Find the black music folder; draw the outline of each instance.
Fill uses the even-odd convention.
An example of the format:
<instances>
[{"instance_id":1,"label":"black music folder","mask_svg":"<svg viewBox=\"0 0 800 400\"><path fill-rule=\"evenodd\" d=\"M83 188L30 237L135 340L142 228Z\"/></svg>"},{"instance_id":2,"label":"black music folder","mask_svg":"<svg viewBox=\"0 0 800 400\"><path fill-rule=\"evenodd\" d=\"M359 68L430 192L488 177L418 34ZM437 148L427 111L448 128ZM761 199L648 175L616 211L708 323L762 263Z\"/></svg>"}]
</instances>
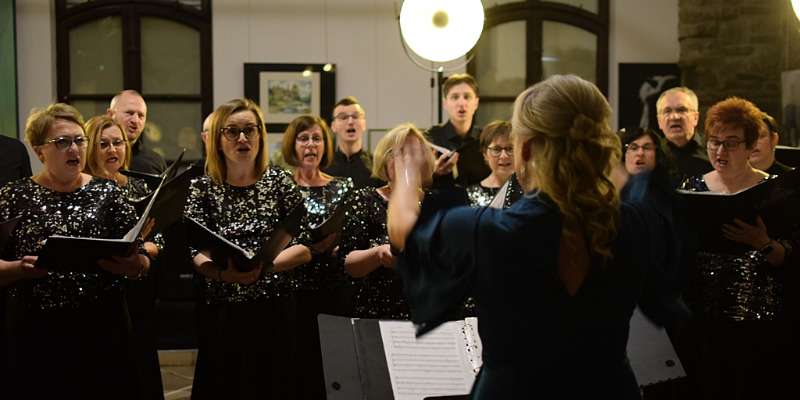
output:
<instances>
[{"instance_id":1,"label":"black music folder","mask_svg":"<svg viewBox=\"0 0 800 400\"><path fill-rule=\"evenodd\" d=\"M145 239L150 239L156 232L162 232L180 220L189 194L189 190L192 179L202 176L204 172L198 167L190 166L178 173L171 179L164 181L160 186L160 191L159 196L154 203L150 212L150 216L154 218L155 222L153 227L148 235ZM140 200L134 203L137 213L142 214L153 194L151 194Z\"/></svg>"},{"instance_id":2,"label":"black music folder","mask_svg":"<svg viewBox=\"0 0 800 400\"><path fill-rule=\"evenodd\" d=\"M310 234L312 242L316 243L335 233L341 233L345 220L349 196L347 197L341 200L329 217L319 224L310 228Z\"/></svg>"},{"instance_id":3,"label":"black music folder","mask_svg":"<svg viewBox=\"0 0 800 400\"><path fill-rule=\"evenodd\" d=\"M752 249L748 246L725 239L722 233L722 224L732 224L735 217L750 224L755 224L756 215L760 216L764 222L771 238L779 238L790 234L800 225L800 169L795 169L734 194L726 194L678 190L679 196L685 207L688 221L692 221L692 230L696 233L699 249L716 252L735 254Z\"/></svg>"},{"instance_id":4,"label":"black music folder","mask_svg":"<svg viewBox=\"0 0 800 400\"><path fill-rule=\"evenodd\" d=\"M209 250L212 261L220 267L225 268L228 264L228 259L232 261L237 270L244 272L249 271L256 267L259 263L265 267L264 273L269 272L274 260L281 251L285 249L292 239L300 233L302 223L306 213L304 203L299 203L284 219L279 222L269 237L263 240L259 250L255 252L243 248L208 228L190 217L184 217L188 243L197 250Z\"/></svg>"},{"instance_id":5,"label":"black music folder","mask_svg":"<svg viewBox=\"0 0 800 400\"><path fill-rule=\"evenodd\" d=\"M138 178L144 180L148 187L153 188L159 187L164 182L172 179L178 175L180 165L187 149L182 149L181 153L173 163L161 174L154 174L136 171L121 169L119 172L129 177Z\"/></svg>"},{"instance_id":6,"label":"black music folder","mask_svg":"<svg viewBox=\"0 0 800 400\"><path fill-rule=\"evenodd\" d=\"M98 271L97 261L114 256L126 256L136 251L137 241L148 218L153 205L159 197L160 188L157 188L140 218L137 222L126 234L123 238L94 238L53 235L46 239L43 247L40 251L35 265L52 271L89 273Z\"/></svg>"}]
</instances>

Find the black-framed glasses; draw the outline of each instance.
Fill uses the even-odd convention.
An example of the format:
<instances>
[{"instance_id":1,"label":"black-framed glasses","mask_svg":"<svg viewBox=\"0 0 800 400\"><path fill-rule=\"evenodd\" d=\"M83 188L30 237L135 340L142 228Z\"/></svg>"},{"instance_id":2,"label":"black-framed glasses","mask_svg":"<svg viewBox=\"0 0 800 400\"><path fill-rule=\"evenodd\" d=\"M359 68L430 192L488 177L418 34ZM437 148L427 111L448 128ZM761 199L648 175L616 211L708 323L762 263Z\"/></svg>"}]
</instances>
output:
<instances>
[{"instance_id":1,"label":"black-framed glasses","mask_svg":"<svg viewBox=\"0 0 800 400\"><path fill-rule=\"evenodd\" d=\"M57 149L64 151L71 147L73 143L78 147L84 147L87 142L87 137L82 135L80 136L72 136L74 137L66 136L61 136L45 141L45 144L54 144Z\"/></svg>"},{"instance_id":2,"label":"black-framed glasses","mask_svg":"<svg viewBox=\"0 0 800 400\"><path fill-rule=\"evenodd\" d=\"M626 150L631 152L635 152L641 149L646 152L653 151L656 149L655 144L651 143L646 143L642 145L638 145L637 143L630 143L626 145L625 146Z\"/></svg>"},{"instance_id":3,"label":"black-framed glasses","mask_svg":"<svg viewBox=\"0 0 800 400\"><path fill-rule=\"evenodd\" d=\"M730 139L722 140L712 139L708 139L706 143L707 148L713 150L717 150L721 145L727 150L733 150L739 147L745 141L741 139Z\"/></svg>"},{"instance_id":4,"label":"black-framed glasses","mask_svg":"<svg viewBox=\"0 0 800 400\"><path fill-rule=\"evenodd\" d=\"M116 148L120 148L124 147L125 143L123 139L115 139L110 141L104 140L99 141L99 146L101 150L105 150L112 146Z\"/></svg>"},{"instance_id":5,"label":"black-framed glasses","mask_svg":"<svg viewBox=\"0 0 800 400\"><path fill-rule=\"evenodd\" d=\"M492 157L500 157L502 153L502 152L506 152L507 155L511 157L513 156L513 146L502 147L500 146L489 146L491 147L487 147L487 149L489 153Z\"/></svg>"},{"instance_id":6,"label":"black-framed glasses","mask_svg":"<svg viewBox=\"0 0 800 400\"><path fill-rule=\"evenodd\" d=\"M668 116L672 114L675 114L679 116L684 116L692 112L694 112L697 110L693 110L686 107L680 106L682 107L673 108L675 109L669 107L665 108L658 113L663 116Z\"/></svg>"},{"instance_id":7,"label":"black-framed glasses","mask_svg":"<svg viewBox=\"0 0 800 400\"><path fill-rule=\"evenodd\" d=\"M335 119L342 121L347 121L350 119L358 120L364 117L363 113L358 112L350 114L346 113L340 113L334 116Z\"/></svg>"},{"instance_id":8,"label":"black-framed glasses","mask_svg":"<svg viewBox=\"0 0 800 400\"><path fill-rule=\"evenodd\" d=\"M222 133L224 137L231 141L237 141L240 137L243 134L247 140L251 140L258 136L261 132L260 126L256 125L248 125L243 127L229 126L220 128L220 132Z\"/></svg>"}]
</instances>

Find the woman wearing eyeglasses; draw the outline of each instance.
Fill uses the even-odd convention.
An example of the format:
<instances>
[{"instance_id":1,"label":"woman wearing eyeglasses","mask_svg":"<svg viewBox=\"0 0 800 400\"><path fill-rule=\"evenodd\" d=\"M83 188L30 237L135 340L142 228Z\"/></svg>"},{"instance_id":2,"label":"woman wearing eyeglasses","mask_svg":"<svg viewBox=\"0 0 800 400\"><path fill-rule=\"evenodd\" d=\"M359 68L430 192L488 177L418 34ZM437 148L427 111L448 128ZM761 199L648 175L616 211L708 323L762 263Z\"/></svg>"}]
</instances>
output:
<instances>
[{"instance_id":1,"label":"woman wearing eyeglasses","mask_svg":"<svg viewBox=\"0 0 800 400\"><path fill-rule=\"evenodd\" d=\"M290 327L293 321L293 305L291 281L286 271L311 260L311 253L305 245L295 244L282 251L274 261L271 271L264 271L265 265L254 265L251 271L242 272L232 264L220 265L212 261L206 249L190 249L195 270L203 279L203 301L199 310L198 356L192 393L193 399L275 399L294 398L292 362L293 335ZM268 149L263 115L257 104L247 99L234 99L218 107L213 114L207 141L206 175L192 181L184 214L245 249L257 252L262 241L273 233L277 223L302 202L302 196L288 175L283 170L268 167Z\"/></svg>"},{"instance_id":2,"label":"woman wearing eyeglasses","mask_svg":"<svg viewBox=\"0 0 800 400\"><path fill-rule=\"evenodd\" d=\"M387 183L379 188L362 188L354 193L352 201L348 203L348 215L342 231L342 237L337 255L350 275L360 279L354 301L355 316L363 318L388 319L409 319L409 308L402 291L402 284L395 270L396 258L390 247L386 223L386 215L389 199L397 180L405 178L395 175L392 151L399 143L403 143L408 137L415 137L427 145L427 140L417 128L403 123L387 133L378 143L375 149L372 176ZM433 153L427 152L427 181L432 181L434 160Z\"/></svg>"},{"instance_id":3,"label":"woman wearing eyeglasses","mask_svg":"<svg viewBox=\"0 0 800 400\"><path fill-rule=\"evenodd\" d=\"M106 238L122 238L137 221L136 213L113 182L82 173L86 160L86 143L82 115L72 106L59 103L32 112L26 123L25 134L44 167L33 177L11 182L0 189L0 221L21 217L4 248L0 262L0 285L9 285L9 312L10 342L12 375L4 377L3 392L7 398L102 398L112 393L121 398L138 398L135 363L130 349L129 317L122 298L125 279L136 279L146 273L150 263L141 248L132 255L100 261L96 273L47 272L58 269L55 265L34 266L46 239L52 235Z\"/></svg>"},{"instance_id":4,"label":"woman wearing eyeglasses","mask_svg":"<svg viewBox=\"0 0 800 400\"><path fill-rule=\"evenodd\" d=\"M513 147L509 139L509 135L511 127L509 122L497 120L492 122L485 127L480 135L479 141L484 160L491 170L491 174L478 183L468 186L466 190L470 206L487 206L513 173Z\"/></svg>"},{"instance_id":5,"label":"woman wearing eyeglasses","mask_svg":"<svg viewBox=\"0 0 800 400\"><path fill-rule=\"evenodd\" d=\"M754 225L737 219L724 226L719 234L732 241L745 245L749 249L739 254L725 254L699 249L694 265L690 270L686 298L695 318L684 334L680 348L689 376L695 383L703 398L776 398L781 396L772 392L780 378L780 348L784 331L781 327L783 300L783 264L792 247L784 238L770 237L764 224L759 217ZM680 187L685 190L726 194L733 194L757 185L771 178L767 174L753 167L749 160L759 134L761 111L749 101L731 96L709 108L705 124L707 154L714 170L701 176L689 177Z\"/></svg>"},{"instance_id":6,"label":"woman wearing eyeglasses","mask_svg":"<svg viewBox=\"0 0 800 400\"><path fill-rule=\"evenodd\" d=\"M324 376L322 365L317 315L321 313L339 315L352 315L352 286L347 276L332 254L335 237L330 237L312 245L313 257L311 261L297 268L293 273L296 289L296 331L297 399L319 399L325 397ZM353 188L352 178L331 177L320 170L330 165L334 156L332 133L324 120L317 116L303 115L290 122L283 137L282 154L284 160L290 167L294 181L302 194L307 213L309 228L325 221L348 197Z\"/></svg>"}]
</instances>

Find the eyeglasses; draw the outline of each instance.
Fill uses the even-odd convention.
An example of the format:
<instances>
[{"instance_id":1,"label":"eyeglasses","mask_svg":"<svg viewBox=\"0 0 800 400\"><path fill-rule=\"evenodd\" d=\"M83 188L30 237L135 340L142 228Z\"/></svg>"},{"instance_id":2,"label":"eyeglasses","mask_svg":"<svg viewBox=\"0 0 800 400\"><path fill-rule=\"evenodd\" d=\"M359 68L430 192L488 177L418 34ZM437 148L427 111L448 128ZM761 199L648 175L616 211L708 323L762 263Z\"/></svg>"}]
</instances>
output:
<instances>
[{"instance_id":1,"label":"eyeglasses","mask_svg":"<svg viewBox=\"0 0 800 400\"><path fill-rule=\"evenodd\" d=\"M360 113L346 114L348 113L342 113L335 115L335 119L342 121L347 121L350 119L358 120L364 117L364 114Z\"/></svg>"},{"instance_id":2,"label":"eyeglasses","mask_svg":"<svg viewBox=\"0 0 800 400\"><path fill-rule=\"evenodd\" d=\"M714 139L708 139L706 143L707 148L711 150L717 150L721 145L727 150L734 150L745 141L741 139L727 139L723 141L718 140Z\"/></svg>"},{"instance_id":3,"label":"eyeglasses","mask_svg":"<svg viewBox=\"0 0 800 400\"><path fill-rule=\"evenodd\" d=\"M75 137L64 136L56 137L56 138L45 141L45 144L53 143L58 150L64 151L71 147L73 143L79 148L85 146L87 142L87 137L80 135L82 136L73 136Z\"/></svg>"},{"instance_id":4,"label":"eyeglasses","mask_svg":"<svg viewBox=\"0 0 800 400\"><path fill-rule=\"evenodd\" d=\"M673 109L668 107L660 111L659 114L663 116L667 117L673 113L679 116L684 116L692 112L694 112L697 110L693 110L686 107L680 107Z\"/></svg>"},{"instance_id":5,"label":"eyeglasses","mask_svg":"<svg viewBox=\"0 0 800 400\"><path fill-rule=\"evenodd\" d=\"M504 147L496 146L492 146L487 148L487 149L489 153L492 157L500 157L502 153L503 152L507 152L505 153L509 156L513 156L513 146Z\"/></svg>"},{"instance_id":6,"label":"eyeglasses","mask_svg":"<svg viewBox=\"0 0 800 400\"><path fill-rule=\"evenodd\" d=\"M125 142L121 139L116 139L109 142L110 141L100 140L99 145L100 149L105 150L112 146L116 148L120 148L124 147Z\"/></svg>"},{"instance_id":7,"label":"eyeglasses","mask_svg":"<svg viewBox=\"0 0 800 400\"><path fill-rule=\"evenodd\" d=\"M654 151L656 146L652 143L647 143L643 145L639 145L635 143L630 143L626 145L625 146L626 150L631 152L635 152L641 149L646 152Z\"/></svg>"},{"instance_id":8,"label":"eyeglasses","mask_svg":"<svg viewBox=\"0 0 800 400\"><path fill-rule=\"evenodd\" d=\"M241 128L234 126L230 126L221 128L220 131L224 137L231 141L237 141L240 137L241 134L243 134L247 140L251 140L255 138L261 131L261 127L256 125L249 125Z\"/></svg>"},{"instance_id":9,"label":"eyeglasses","mask_svg":"<svg viewBox=\"0 0 800 400\"><path fill-rule=\"evenodd\" d=\"M296 142L303 144L310 142L316 145L324 141L322 136L314 135L305 135L301 134L296 137Z\"/></svg>"}]
</instances>

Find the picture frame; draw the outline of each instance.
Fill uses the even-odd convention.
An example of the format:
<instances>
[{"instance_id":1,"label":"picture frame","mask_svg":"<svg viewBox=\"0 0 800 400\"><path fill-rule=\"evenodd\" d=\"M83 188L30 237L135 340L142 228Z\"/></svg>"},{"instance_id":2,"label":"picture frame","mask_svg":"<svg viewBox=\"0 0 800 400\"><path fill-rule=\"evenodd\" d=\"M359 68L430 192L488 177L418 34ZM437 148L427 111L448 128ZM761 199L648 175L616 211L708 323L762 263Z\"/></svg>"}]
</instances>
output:
<instances>
[{"instance_id":1,"label":"picture frame","mask_svg":"<svg viewBox=\"0 0 800 400\"><path fill-rule=\"evenodd\" d=\"M283 133L291 120L301 115L308 114L318 115L329 122L335 100L335 66L330 63L329 68L325 68L325 64L292 64L270 63L244 63L244 92L246 97L258 103L264 115L268 133Z\"/></svg>"},{"instance_id":2,"label":"picture frame","mask_svg":"<svg viewBox=\"0 0 800 400\"><path fill-rule=\"evenodd\" d=\"M658 131L656 104L658 98L662 92L681 85L681 72L677 64L667 63L619 63L619 97L618 128L633 128L637 127L648 128Z\"/></svg>"}]
</instances>

